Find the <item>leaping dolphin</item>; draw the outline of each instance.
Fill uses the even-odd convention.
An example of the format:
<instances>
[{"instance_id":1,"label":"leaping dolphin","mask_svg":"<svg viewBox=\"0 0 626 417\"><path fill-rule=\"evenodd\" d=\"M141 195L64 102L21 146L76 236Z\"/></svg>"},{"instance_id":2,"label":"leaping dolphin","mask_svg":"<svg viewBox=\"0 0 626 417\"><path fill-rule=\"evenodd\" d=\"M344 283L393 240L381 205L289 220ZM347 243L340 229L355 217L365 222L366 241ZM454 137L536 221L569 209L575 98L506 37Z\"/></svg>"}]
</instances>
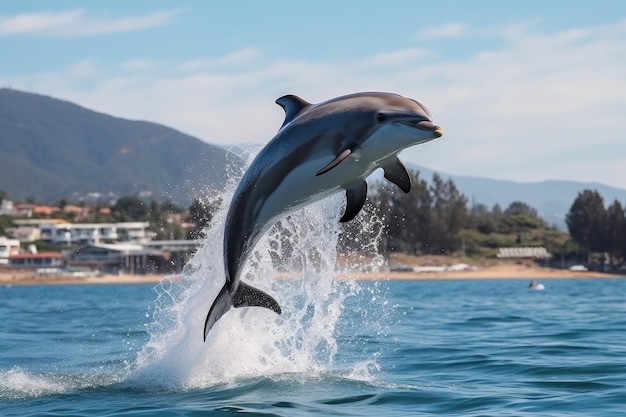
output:
<instances>
[{"instance_id":1,"label":"leaping dolphin","mask_svg":"<svg viewBox=\"0 0 626 417\"><path fill-rule=\"evenodd\" d=\"M205 322L204 341L212 327L231 307L259 306L281 314L280 305L269 295L239 280L241 268L262 234L281 217L311 203L344 189L347 199L345 211L340 221L345 222L355 217L364 205L367 192L366 177L378 168L382 168L386 178L408 194L411 187L411 176L396 156L402 149L441 137L443 129L433 123L431 113L420 103L412 99L389 93L372 92L347 95L316 104L312 104L294 95L287 95L275 100L285 111L285 120L275 137L261 150L245 173L232 198L226 220L224 236L224 254L226 282L211 307Z\"/></svg>"}]
</instances>

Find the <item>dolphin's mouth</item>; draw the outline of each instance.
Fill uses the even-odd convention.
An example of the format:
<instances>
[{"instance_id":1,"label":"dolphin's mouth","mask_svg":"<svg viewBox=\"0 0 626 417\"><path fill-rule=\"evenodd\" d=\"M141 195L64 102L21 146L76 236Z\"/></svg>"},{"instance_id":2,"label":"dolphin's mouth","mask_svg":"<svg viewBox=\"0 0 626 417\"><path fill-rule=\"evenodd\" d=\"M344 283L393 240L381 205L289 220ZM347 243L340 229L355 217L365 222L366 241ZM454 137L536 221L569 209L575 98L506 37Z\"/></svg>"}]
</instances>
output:
<instances>
[{"instance_id":1,"label":"dolphin's mouth","mask_svg":"<svg viewBox=\"0 0 626 417\"><path fill-rule=\"evenodd\" d=\"M436 137L441 137L443 134L443 129L439 126L435 124L428 120L422 120L416 123L415 122L411 122L404 120L398 120L397 123L401 123L411 127L416 128L422 130L431 131L435 133Z\"/></svg>"}]
</instances>

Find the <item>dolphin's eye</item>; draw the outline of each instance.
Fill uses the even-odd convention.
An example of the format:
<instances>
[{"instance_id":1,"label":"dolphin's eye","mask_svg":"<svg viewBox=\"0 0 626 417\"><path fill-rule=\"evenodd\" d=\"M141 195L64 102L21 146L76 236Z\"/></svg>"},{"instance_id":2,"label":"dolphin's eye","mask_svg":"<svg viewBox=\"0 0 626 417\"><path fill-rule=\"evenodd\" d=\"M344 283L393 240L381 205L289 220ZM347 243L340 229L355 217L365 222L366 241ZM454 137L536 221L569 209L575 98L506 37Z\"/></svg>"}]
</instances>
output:
<instances>
[{"instance_id":1,"label":"dolphin's eye","mask_svg":"<svg viewBox=\"0 0 626 417\"><path fill-rule=\"evenodd\" d=\"M385 114L381 113L377 113L376 116L376 121L380 123L385 121L387 118L387 116Z\"/></svg>"}]
</instances>

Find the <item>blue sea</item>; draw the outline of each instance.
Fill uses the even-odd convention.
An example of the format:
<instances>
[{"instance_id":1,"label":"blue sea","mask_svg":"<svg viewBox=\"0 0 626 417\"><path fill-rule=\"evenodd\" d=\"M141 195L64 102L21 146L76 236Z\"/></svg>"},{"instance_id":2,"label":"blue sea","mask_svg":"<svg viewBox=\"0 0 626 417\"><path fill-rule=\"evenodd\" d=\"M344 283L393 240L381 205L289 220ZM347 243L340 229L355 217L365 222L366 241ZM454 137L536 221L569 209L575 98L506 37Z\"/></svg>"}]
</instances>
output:
<instances>
[{"instance_id":1,"label":"blue sea","mask_svg":"<svg viewBox=\"0 0 626 417\"><path fill-rule=\"evenodd\" d=\"M379 269L385 262L375 249L382 225L373 215L357 217L357 235L345 237L338 224L342 201L341 197L307 207L266 234L242 268L242 280L274 296L283 308L281 316L262 308L233 309L217 322L203 342L204 317L224 282L222 241L225 212L218 212L204 242L182 273L156 284L0 286L0 416L124 416L141 417L250 415L255 416L617 416L626 413L626 278L544 281L544 291L529 290L529 280L350 281L334 279L338 270L355 272ZM358 252L338 263L338 244L346 238L359 245Z\"/></svg>"},{"instance_id":2,"label":"blue sea","mask_svg":"<svg viewBox=\"0 0 626 417\"><path fill-rule=\"evenodd\" d=\"M176 305L173 286L183 284L11 286L0 287L0 416L199 416L241 414L264 416L424 416L428 415L505 416L619 416L626 411L626 279L602 279L548 280L544 291L528 290L528 280L386 281L337 282L334 286L340 303L330 302L319 323L314 317L317 306L304 307L307 312L285 328L285 321L255 308L228 314L213 331L207 343L202 342L202 321L177 323L154 316L170 310L162 304ZM158 326L189 326L189 341ZM284 281L273 286L275 292L292 294L299 283Z\"/></svg>"}]
</instances>

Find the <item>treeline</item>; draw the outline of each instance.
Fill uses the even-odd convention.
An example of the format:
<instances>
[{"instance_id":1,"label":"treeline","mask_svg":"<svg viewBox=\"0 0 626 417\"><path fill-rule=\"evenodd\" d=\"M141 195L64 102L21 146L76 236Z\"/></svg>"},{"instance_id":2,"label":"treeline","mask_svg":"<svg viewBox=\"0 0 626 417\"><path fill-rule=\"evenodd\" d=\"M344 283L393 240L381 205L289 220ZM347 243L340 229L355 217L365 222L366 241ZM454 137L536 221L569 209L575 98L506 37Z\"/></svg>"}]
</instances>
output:
<instances>
[{"instance_id":1,"label":"treeline","mask_svg":"<svg viewBox=\"0 0 626 417\"><path fill-rule=\"evenodd\" d=\"M616 199L609 206L605 207L604 199L597 191L588 189L579 193L573 203L566 217L566 222L570 235L580 246L587 261L591 261L594 254L596 254L599 262L604 262L607 254L611 265L622 262L626 259L626 214L624 206Z\"/></svg>"},{"instance_id":2,"label":"treeline","mask_svg":"<svg viewBox=\"0 0 626 417\"><path fill-rule=\"evenodd\" d=\"M496 204L491 208L479 203L468 206L468 198L460 192L452 180L445 180L435 173L429 182L415 170L412 191L406 194L387 181L381 180L370 186L367 202L361 214L354 221L344 224L340 243L342 251L360 251L364 242L371 242L376 235L379 253L401 252L413 255L458 254L474 257L494 257L500 247L527 246L543 246L556 257L584 262L608 260L611 264L626 261L626 214L624 206L616 199L606 208L602 196L595 190L585 190L579 193L566 216L569 234L547 225L534 208L521 201L516 201L503 208ZM196 199L187 209L169 201L159 202L153 200L148 202L136 196L122 196L113 205L96 204L83 222L148 221L156 239L193 239L202 237L202 231L211 224L214 215L222 204L221 197ZM0 232L13 225L10 217L0 216ZM375 225L368 224L372 215L379 220ZM0 190L0 199L9 197ZM68 204L62 200L57 205Z\"/></svg>"},{"instance_id":3,"label":"treeline","mask_svg":"<svg viewBox=\"0 0 626 417\"><path fill-rule=\"evenodd\" d=\"M577 250L575 245L566 245L569 236L553 227L549 227L538 215L537 211L524 202L516 201L503 209L497 204L490 208L478 203L468 208L468 198L460 192L451 179L445 180L435 173L430 182L423 178L418 171L413 171L414 183L410 193L406 194L387 181L376 182L371 188L365 213L375 213L381 220L382 231L379 240L379 250L383 252L399 252L415 255L427 255L458 254L481 257L495 255L500 247L523 246L545 246L549 251L560 253L566 252L568 256L574 256ZM356 250L356 245L350 245L350 239L344 239L344 245L349 250ZM346 225L346 235L353 233L358 226Z\"/></svg>"}]
</instances>

